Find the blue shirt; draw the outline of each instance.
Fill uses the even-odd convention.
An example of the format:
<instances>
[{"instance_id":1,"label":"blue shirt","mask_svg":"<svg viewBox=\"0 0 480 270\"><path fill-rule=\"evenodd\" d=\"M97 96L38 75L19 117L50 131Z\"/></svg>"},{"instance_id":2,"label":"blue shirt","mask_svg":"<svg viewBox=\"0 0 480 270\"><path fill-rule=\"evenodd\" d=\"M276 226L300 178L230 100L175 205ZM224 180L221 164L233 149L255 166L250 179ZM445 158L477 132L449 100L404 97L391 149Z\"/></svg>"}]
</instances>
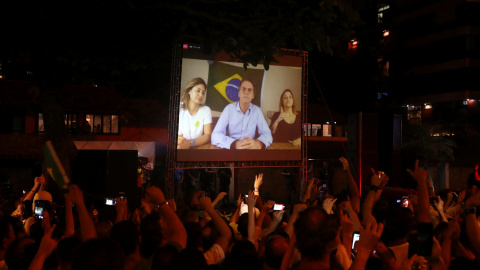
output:
<instances>
[{"instance_id":1,"label":"blue shirt","mask_svg":"<svg viewBox=\"0 0 480 270\"><path fill-rule=\"evenodd\" d=\"M245 114L241 111L239 101L226 106L221 115L213 131L211 138L211 143L219 147L230 149L230 145L236 140L241 140L245 137L250 137L255 138L256 130L260 136L256 139L262 142L267 148L272 142L272 135L269 127L266 122L262 112L258 106L251 103Z\"/></svg>"}]
</instances>

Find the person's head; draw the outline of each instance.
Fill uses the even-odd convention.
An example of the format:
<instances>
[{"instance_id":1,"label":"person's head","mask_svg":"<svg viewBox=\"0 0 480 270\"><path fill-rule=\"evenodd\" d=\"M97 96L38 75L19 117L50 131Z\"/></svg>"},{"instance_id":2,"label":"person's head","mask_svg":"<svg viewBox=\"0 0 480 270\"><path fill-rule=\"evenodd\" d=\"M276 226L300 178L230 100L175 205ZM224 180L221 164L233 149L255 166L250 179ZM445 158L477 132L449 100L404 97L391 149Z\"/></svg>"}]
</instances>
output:
<instances>
[{"instance_id":1,"label":"person's head","mask_svg":"<svg viewBox=\"0 0 480 270\"><path fill-rule=\"evenodd\" d=\"M10 244L14 242L15 240L15 235L13 227L10 220L8 216L0 216L0 250L2 250L6 251Z\"/></svg>"},{"instance_id":2,"label":"person's head","mask_svg":"<svg viewBox=\"0 0 480 270\"><path fill-rule=\"evenodd\" d=\"M206 85L205 81L201 78L193 78L193 79L189 81L186 85L186 86L182 95L181 101L183 102L183 109L187 109L190 102L191 101L192 101L201 105L204 101L206 93Z\"/></svg>"},{"instance_id":3,"label":"person's head","mask_svg":"<svg viewBox=\"0 0 480 270\"><path fill-rule=\"evenodd\" d=\"M243 79L239 86L238 91L239 102L242 103L246 104L246 103L250 104L254 97L255 91L254 85L252 81L249 79Z\"/></svg>"},{"instance_id":4,"label":"person's head","mask_svg":"<svg viewBox=\"0 0 480 270\"><path fill-rule=\"evenodd\" d=\"M390 242L406 238L408 234L415 222L413 214L410 209L402 207L397 204L392 204L385 213L384 220L384 229L381 238L384 243L388 246Z\"/></svg>"},{"instance_id":5,"label":"person's head","mask_svg":"<svg viewBox=\"0 0 480 270\"><path fill-rule=\"evenodd\" d=\"M276 233L269 236L268 237L265 244L265 263L270 267L275 269L279 269L281 265L282 261L284 255L287 250L289 243L288 239L282 234L278 234Z\"/></svg>"},{"instance_id":6,"label":"person's head","mask_svg":"<svg viewBox=\"0 0 480 270\"><path fill-rule=\"evenodd\" d=\"M240 269L244 270L251 269L260 269L258 253L253 243L248 240L240 240L235 242L229 254L227 254L225 261L226 269L235 269L233 270Z\"/></svg>"},{"instance_id":7,"label":"person's head","mask_svg":"<svg viewBox=\"0 0 480 270\"><path fill-rule=\"evenodd\" d=\"M22 201L17 205L16 214L22 221L32 216L32 201Z\"/></svg>"},{"instance_id":8,"label":"person's head","mask_svg":"<svg viewBox=\"0 0 480 270\"><path fill-rule=\"evenodd\" d=\"M110 230L110 237L118 241L124 252L127 255L134 253L137 249L140 239L140 234L137 225L132 221L128 220L124 220L114 224Z\"/></svg>"},{"instance_id":9,"label":"person's head","mask_svg":"<svg viewBox=\"0 0 480 270\"><path fill-rule=\"evenodd\" d=\"M140 252L144 257L148 258L154 253L157 248L161 246L163 239L163 234L161 220L161 216L157 212L153 211L153 212L144 217L141 221L140 226L140 233L141 239Z\"/></svg>"},{"instance_id":10,"label":"person's head","mask_svg":"<svg viewBox=\"0 0 480 270\"><path fill-rule=\"evenodd\" d=\"M91 270L110 269L108 270L124 269L124 255L123 251L118 243L112 239L106 238L101 239L96 239L90 240L82 244L74 255L72 266L72 270L83 270L87 269Z\"/></svg>"},{"instance_id":11,"label":"person's head","mask_svg":"<svg viewBox=\"0 0 480 270\"><path fill-rule=\"evenodd\" d=\"M328 260L330 252L336 247L335 240L339 227L336 220L333 215L328 215L322 207L323 206L314 206L308 208L300 213L297 220L294 225L296 238L296 245L304 259L315 261Z\"/></svg>"},{"instance_id":12,"label":"person's head","mask_svg":"<svg viewBox=\"0 0 480 270\"><path fill-rule=\"evenodd\" d=\"M281 111L281 109L285 110L286 108L291 107L293 113L296 113L296 105L293 93L290 89L287 89L283 91L280 97L279 107L279 111Z\"/></svg>"}]
</instances>

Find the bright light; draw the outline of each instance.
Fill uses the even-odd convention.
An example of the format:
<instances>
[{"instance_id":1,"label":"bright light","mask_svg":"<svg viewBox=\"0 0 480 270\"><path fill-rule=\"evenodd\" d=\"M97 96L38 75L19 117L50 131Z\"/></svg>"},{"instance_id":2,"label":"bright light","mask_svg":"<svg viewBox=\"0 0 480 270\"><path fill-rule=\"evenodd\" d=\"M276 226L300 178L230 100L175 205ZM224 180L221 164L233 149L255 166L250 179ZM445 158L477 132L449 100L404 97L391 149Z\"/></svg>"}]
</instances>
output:
<instances>
[{"instance_id":1,"label":"bright light","mask_svg":"<svg viewBox=\"0 0 480 270\"><path fill-rule=\"evenodd\" d=\"M389 30L384 30L383 33L384 38L385 37L389 36Z\"/></svg>"},{"instance_id":2,"label":"bright light","mask_svg":"<svg viewBox=\"0 0 480 270\"><path fill-rule=\"evenodd\" d=\"M425 109L432 109L432 105L428 104L429 105L425 104Z\"/></svg>"}]
</instances>

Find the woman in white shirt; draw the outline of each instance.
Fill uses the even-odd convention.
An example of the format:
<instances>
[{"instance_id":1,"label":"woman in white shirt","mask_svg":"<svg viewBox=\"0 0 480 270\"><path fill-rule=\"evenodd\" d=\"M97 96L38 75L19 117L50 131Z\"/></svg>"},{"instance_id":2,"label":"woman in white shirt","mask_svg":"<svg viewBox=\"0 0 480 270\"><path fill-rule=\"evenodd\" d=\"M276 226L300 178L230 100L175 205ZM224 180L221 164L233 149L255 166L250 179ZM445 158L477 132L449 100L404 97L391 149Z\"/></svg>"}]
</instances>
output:
<instances>
[{"instance_id":1,"label":"woman in white shirt","mask_svg":"<svg viewBox=\"0 0 480 270\"><path fill-rule=\"evenodd\" d=\"M212 128L212 122L211 111L209 107L204 105L206 93L206 84L204 80L200 78L194 78L188 82L182 95L181 100L179 116L178 134L177 149L187 149L209 143L211 138Z\"/></svg>"}]
</instances>

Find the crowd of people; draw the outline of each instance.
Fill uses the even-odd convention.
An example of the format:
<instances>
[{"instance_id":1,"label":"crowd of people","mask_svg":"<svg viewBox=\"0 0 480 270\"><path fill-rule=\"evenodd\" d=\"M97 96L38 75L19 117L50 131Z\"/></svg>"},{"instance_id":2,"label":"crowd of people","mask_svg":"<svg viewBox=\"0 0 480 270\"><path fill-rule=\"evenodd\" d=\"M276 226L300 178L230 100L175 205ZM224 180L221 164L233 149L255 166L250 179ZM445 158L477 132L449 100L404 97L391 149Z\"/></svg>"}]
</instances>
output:
<instances>
[{"instance_id":1,"label":"crowd of people","mask_svg":"<svg viewBox=\"0 0 480 270\"><path fill-rule=\"evenodd\" d=\"M349 194L330 194L321 192L322 186L317 184L316 177L310 174L306 190L295 204L288 208L276 208L274 201L261 199L263 181L279 181L260 174L255 176L254 186L240 194L236 202L225 201L225 191L211 199L202 189L183 199L166 198L160 187L146 185L139 207L131 207L126 197L117 197L112 218L94 208L77 185L72 184L62 198L55 198L46 190L44 177L35 178L33 188L14 205L1 208L0 227L0 269L90 269L344 269L480 269L480 230L476 208L480 205L480 193L476 184L462 191L443 190L434 196L428 189L426 171L416 163L409 172L417 184L417 190L409 196L395 197L382 193L390 180L386 174L373 169L369 188L361 194L346 159L340 158L349 186Z\"/></svg>"}]
</instances>

